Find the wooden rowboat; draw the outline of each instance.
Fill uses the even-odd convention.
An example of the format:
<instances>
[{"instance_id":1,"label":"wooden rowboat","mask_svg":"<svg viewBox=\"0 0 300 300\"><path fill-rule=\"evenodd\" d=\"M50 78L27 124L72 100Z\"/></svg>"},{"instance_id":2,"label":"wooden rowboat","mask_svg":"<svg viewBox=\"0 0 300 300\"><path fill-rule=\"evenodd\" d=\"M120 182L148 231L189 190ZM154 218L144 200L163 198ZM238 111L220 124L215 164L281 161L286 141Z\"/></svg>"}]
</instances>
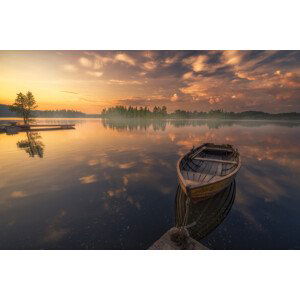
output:
<instances>
[{"instance_id":1,"label":"wooden rowboat","mask_svg":"<svg viewBox=\"0 0 300 300\"><path fill-rule=\"evenodd\" d=\"M179 182L183 191L191 200L195 202L207 199L217 194L231 184L241 166L241 159L238 150L233 148L231 145L217 145L210 143L208 143L192 149L186 154L180 158L177 164L177 171Z\"/></svg>"}]
</instances>

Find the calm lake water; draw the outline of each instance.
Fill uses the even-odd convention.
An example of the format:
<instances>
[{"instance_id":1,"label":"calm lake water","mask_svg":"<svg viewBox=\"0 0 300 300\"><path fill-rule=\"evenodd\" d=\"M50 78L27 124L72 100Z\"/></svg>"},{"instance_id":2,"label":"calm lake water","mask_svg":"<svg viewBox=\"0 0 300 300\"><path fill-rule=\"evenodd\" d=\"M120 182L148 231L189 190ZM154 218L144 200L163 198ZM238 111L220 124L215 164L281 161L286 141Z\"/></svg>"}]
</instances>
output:
<instances>
[{"instance_id":1,"label":"calm lake water","mask_svg":"<svg viewBox=\"0 0 300 300\"><path fill-rule=\"evenodd\" d=\"M44 131L11 135L0 134L0 249L146 249L175 223L175 197L177 185L176 164L178 158L192 147L205 142L228 143L238 147L243 163L236 179L235 199L225 219L211 233L200 239L203 244L212 249L300 249L300 186L299 182L300 168L300 123L251 121L230 122L206 121L106 121L98 119L39 119L40 123L76 123L76 130Z\"/></svg>"}]
</instances>

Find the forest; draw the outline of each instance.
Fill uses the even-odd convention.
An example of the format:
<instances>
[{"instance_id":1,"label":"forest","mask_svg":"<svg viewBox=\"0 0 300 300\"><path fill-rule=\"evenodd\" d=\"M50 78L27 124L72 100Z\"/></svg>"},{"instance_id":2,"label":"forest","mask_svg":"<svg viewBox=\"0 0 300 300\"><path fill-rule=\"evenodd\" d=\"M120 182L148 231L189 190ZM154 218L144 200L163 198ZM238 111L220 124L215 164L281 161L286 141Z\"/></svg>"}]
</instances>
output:
<instances>
[{"instance_id":1,"label":"forest","mask_svg":"<svg viewBox=\"0 0 300 300\"><path fill-rule=\"evenodd\" d=\"M281 113L273 114L260 111L227 112L221 109L215 110L211 110L207 112L190 111L182 110L176 110L168 114L166 106L161 106L163 107L156 106L151 110L147 107L136 107L116 106L105 109L103 109L100 116L103 118L152 118L189 119L227 119L231 120L242 119L273 120L300 120L300 113L293 112L285 113Z\"/></svg>"}]
</instances>

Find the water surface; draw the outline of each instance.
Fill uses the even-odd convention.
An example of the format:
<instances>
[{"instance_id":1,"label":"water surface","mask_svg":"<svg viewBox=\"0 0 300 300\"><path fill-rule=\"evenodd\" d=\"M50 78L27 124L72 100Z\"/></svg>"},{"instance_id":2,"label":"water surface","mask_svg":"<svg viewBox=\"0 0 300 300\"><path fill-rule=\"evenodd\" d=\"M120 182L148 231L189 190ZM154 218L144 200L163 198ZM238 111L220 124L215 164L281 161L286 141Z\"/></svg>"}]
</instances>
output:
<instances>
[{"instance_id":1,"label":"water surface","mask_svg":"<svg viewBox=\"0 0 300 300\"><path fill-rule=\"evenodd\" d=\"M243 164L236 180L236 194L234 202L225 220L200 242L213 249L300 249L300 203L299 199L300 123L252 121L160 121L113 121L94 119L39 119L40 123L76 123L76 130L44 131L11 135L0 134L0 249L146 249L175 223L174 205L177 182L175 166L178 158L192 147L207 142L232 144L239 148Z\"/></svg>"}]
</instances>

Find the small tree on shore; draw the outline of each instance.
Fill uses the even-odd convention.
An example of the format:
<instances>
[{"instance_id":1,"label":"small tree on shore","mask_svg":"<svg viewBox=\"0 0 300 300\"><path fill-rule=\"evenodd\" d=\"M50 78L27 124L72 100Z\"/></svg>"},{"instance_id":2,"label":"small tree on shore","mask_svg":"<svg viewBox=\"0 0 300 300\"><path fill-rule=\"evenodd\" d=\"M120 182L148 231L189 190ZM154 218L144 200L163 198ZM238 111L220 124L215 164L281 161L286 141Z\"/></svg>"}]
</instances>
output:
<instances>
[{"instance_id":1,"label":"small tree on shore","mask_svg":"<svg viewBox=\"0 0 300 300\"><path fill-rule=\"evenodd\" d=\"M36 100L35 100L33 95L29 90L25 96L23 93L18 93L16 98L14 104L10 106L10 110L15 112L23 118L25 124L29 124L30 120L30 118L32 115L32 110L37 108Z\"/></svg>"}]
</instances>

